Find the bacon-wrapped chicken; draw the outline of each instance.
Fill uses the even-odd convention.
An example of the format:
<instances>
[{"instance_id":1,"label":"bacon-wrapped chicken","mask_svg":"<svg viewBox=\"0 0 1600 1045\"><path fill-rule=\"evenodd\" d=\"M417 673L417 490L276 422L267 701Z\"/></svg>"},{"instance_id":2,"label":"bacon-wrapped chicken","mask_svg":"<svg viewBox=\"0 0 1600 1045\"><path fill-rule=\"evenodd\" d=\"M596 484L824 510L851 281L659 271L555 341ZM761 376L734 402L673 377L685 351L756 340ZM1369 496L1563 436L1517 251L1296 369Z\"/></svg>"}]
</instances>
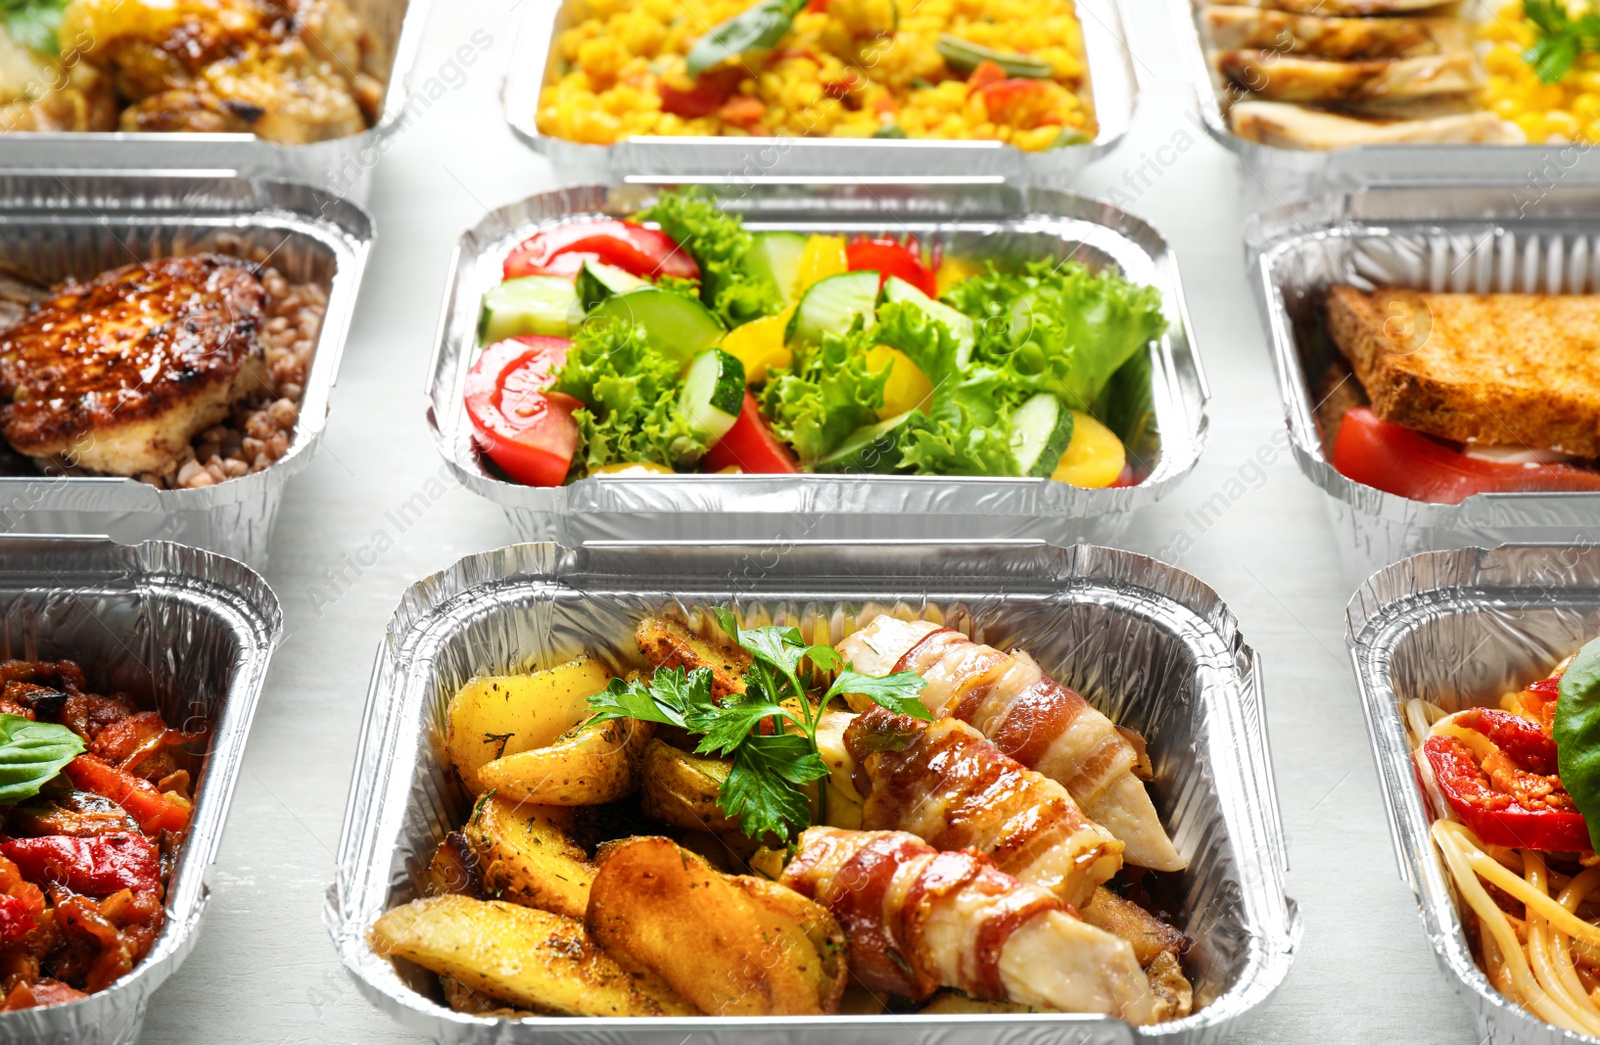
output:
<instances>
[{"instance_id":1,"label":"bacon-wrapped chicken","mask_svg":"<svg viewBox=\"0 0 1600 1045\"><path fill-rule=\"evenodd\" d=\"M1055 681L1024 651L1003 652L927 620L905 621L882 614L838 644L838 652L860 673L879 676L909 669L928 682L921 699L936 715L967 721L1012 759L1062 784L1087 815L1125 844L1124 859L1139 866L1162 871L1178 871L1187 865L1170 840L1135 769L1142 759L1132 742L1079 694Z\"/></svg>"}]
</instances>

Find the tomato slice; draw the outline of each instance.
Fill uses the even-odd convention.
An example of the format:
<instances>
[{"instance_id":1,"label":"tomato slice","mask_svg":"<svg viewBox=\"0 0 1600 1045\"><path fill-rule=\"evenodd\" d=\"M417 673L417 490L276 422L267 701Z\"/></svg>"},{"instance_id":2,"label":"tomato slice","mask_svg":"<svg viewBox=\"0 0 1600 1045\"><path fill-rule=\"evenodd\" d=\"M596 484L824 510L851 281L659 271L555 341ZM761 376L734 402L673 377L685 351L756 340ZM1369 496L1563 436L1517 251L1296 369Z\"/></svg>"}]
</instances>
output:
<instances>
[{"instance_id":1,"label":"tomato slice","mask_svg":"<svg viewBox=\"0 0 1600 1045\"><path fill-rule=\"evenodd\" d=\"M597 219L570 222L537 233L518 246L507 258L503 268L503 278L510 279L533 275L575 276L586 258L617 266L638 277L672 276L685 279L699 279L699 269L693 258L665 233L633 223L612 219Z\"/></svg>"},{"instance_id":2,"label":"tomato slice","mask_svg":"<svg viewBox=\"0 0 1600 1045\"><path fill-rule=\"evenodd\" d=\"M897 277L917 288L930 297L937 297L937 284L932 270L912 251L892 240L886 239L857 240L846 246L847 267L852 271L877 270L880 274L880 286L891 276Z\"/></svg>"},{"instance_id":3,"label":"tomato slice","mask_svg":"<svg viewBox=\"0 0 1600 1045\"><path fill-rule=\"evenodd\" d=\"M710 116L730 100L741 82L748 74L742 64L705 72L696 79L693 87L687 90L680 90L658 80L657 92L660 97L662 111L686 119Z\"/></svg>"},{"instance_id":4,"label":"tomato slice","mask_svg":"<svg viewBox=\"0 0 1600 1045\"><path fill-rule=\"evenodd\" d=\"M570 396L546 391L564 360L570 342L563 338L524 336L487 346L469 372L465 387L465 407L480 446L493 462L517 483L538 486L558 486L565 480L579 441L579 429L572 413L582 405Z\"/></svg>"},{"instance_id":5,"label":"tomato slice","mask_svg":"<svg viewBox=\"0 0 1600 1045\"><path fill-rule=\"evenodd\" d=\"M734 466L750 474L790 474L799 472L798 463L788 448L774 436L762 416L752 394L746 391L741 411L732 428L717 442L710 447L702 460L702 471L715 472Z\"/></svg>"},{"instance_id":6,"label":"tomato slice","mask_svg":"<svg viewBox=\"0 0 1600 1045\"><path fill-rule=\"evenodd\" d=\"M1600 472L1564 464L1510 464L1469 457L1444 442L1405 427L1379 419L1368 407L1349 409L1340 425L1333 450L1332 465L1345 477L1383 491L1420 501L1455 505L1473 494L1496 492L1551 492L1600 490Z\"/></svg>"}]
</instances>

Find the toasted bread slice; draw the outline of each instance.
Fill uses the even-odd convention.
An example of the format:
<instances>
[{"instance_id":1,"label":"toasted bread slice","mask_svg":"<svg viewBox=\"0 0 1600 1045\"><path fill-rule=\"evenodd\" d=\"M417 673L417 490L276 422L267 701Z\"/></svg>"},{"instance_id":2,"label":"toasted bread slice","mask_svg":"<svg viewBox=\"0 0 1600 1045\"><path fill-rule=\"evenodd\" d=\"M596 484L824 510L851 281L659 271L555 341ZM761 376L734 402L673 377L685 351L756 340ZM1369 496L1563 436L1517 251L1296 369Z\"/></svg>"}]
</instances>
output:
<instances>
[{"instance_id":1,"label":"toasted bread slice","mask_svg":"<svg viewBox=\"0 0 1600 1045\"><path fill-rule=\"evenodd\" d=\"M1220 77L1266 100L1332 105L1376 99L1418 98L1466 94L1479 89L1472 54L1468 51L1386 60L1339 61L1280 54L1274 51L1249 49L1220 52L1215 59Z\"/></svg>"},{"instance_id":2,"label":"toasted bread slice","mask_svg":"<svg viewBox=\"0 0 1600 1045\"><path fill-rule=\"evenodd\" d=\"M1388 288L1370 292L1341 284L1330 289L1327 301L1328 331L1353 368L1379 417L1424 433L1451 440L1552 450L1584 457L1600 457L1600 295L1559 295L1422 293Z\"/></svg>"},{"instance_id":3,"label":"toasted bread slice","mask_svg":"<svg viewBox=\"0 0 1600 1045\"><path fill-rule=\"evenodd\" d=\"M1341 60L1403 58L1467 50L1471 44L1463 21L1451 18L1358 18L1320 17L1237 6L1206 6L1200 13L1211 46L1221 51L1261 49Z\"/></svg>"},{"instance_id":4,"label":"toasted bread slice","mask_svg":"<svg viewBox=\"0 0 1600 1045\"><path fill-rule=\"evenodd\" d=\"M1316 110L1295 104L1261 101L1242 101L1233 105L1228 114L1233 132L1245 139L1277 147L1313 150L1328 150L1365 145L1432 143L1465 143L1510 144L1524 141L1520 129L1487 111L1425 119L1368 119Z\"/></svg>"}]
</instances>

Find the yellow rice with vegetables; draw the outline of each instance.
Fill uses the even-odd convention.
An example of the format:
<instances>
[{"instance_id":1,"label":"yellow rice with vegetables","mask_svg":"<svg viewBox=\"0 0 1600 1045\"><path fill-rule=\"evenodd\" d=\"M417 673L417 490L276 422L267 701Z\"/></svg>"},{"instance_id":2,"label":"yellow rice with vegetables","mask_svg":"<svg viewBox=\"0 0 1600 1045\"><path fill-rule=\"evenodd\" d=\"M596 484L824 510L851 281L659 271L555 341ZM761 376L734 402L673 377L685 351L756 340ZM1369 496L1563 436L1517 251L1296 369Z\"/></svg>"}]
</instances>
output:
<instances>
[{"instance_id":1,"label":"yellow rice with vegetables","mask_svg":"<svg viewBox=\"0 0 1600 1045\"><path fill-rule=\"evenodd\" d=\"M541 133L583 143L605 144L640 135L723 135L969 139L1000 140L1031 152L1094 138L1081 28L1071 0L898 0L812 0L775 47L733 57L691 78L685 56L703 33L752 6L751 0L587 0L587 17L556 37L552 77L542 91L537 116ZM981 58L987 48L1013 60L985 61L972 68L944 54L952 36Z\"/></svg>"}]
</instances>

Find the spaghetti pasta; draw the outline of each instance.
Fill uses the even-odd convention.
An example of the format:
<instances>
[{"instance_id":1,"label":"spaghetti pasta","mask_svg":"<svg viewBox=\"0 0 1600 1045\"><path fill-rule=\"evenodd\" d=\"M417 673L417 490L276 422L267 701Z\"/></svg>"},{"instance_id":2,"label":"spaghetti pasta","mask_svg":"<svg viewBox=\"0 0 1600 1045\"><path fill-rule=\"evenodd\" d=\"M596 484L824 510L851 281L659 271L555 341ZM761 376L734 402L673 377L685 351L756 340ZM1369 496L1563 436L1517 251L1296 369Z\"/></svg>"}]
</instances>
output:
<instances>
[{"instance_id":1,"label":"spaghetti pasta","mask_svg":"<svg viewBox=\"0 0 1600 1045\"><path fill-rule=\"evenodd\" d=\"M1600 1037L1600 918L1589 920L1600 900L1600 863L1593 852L1548 851L1548 847L1490 845L1466 821L1476 816L1487 832L1496 813L1522 816L1516 829L1537 837L1526 825L1539 814L1557 814L1569 800L1553 772L1540 775L1536 759L1506 743L1505 733L1547 729L1527 691L1507 695L1500 704L1518 719L1489 718L1480 708L1452 715L1424 699L1409 699L1403 710L1419 776L1436 817L1430 833L1464 910L1476 956L1490 983L1502 994L1549 1023L1576 1032ZM1449 757L1471 758L1465 777Z\"/></svg>"}]
</instances>

